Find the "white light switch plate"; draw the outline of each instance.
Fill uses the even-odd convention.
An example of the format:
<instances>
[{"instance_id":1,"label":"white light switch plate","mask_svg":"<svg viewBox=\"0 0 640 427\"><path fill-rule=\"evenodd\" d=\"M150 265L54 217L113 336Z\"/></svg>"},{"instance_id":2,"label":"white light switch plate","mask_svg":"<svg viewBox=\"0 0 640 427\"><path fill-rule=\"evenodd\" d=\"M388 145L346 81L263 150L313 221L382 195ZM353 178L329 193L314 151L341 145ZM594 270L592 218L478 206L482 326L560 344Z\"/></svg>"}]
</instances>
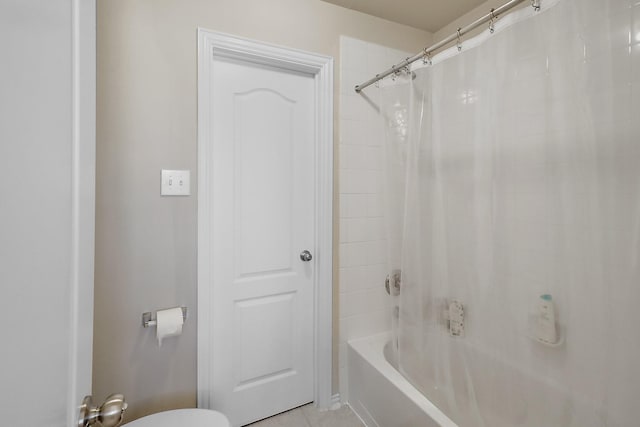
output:
<instances>
[{"instance_id":1,"label":"white light switch plate","mask_svg":"<svg viewBox=\"0 0 640 427\"><path fill-rule=\"evenodd\" d=\"M190 196L190 170L161 170L161 196Z\"/></svg>"}]
</instances>

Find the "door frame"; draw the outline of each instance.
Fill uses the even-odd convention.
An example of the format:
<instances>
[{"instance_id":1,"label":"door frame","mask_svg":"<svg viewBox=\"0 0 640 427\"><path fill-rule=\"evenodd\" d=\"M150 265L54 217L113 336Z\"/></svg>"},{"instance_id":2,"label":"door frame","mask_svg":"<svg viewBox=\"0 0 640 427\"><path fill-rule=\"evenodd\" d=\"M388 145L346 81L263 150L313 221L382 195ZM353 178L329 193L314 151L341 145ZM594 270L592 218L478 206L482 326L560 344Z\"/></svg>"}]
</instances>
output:
<instances>
[{"instance_id":1,"label":"door frame","mask_svg":"<svg viewBox=\"0 0 640 427\"><path fill-rule=\"evenodd\" d=\"M95 206L96 119L96 0L70 0L72 67L71 84L72 89L70 154L71 158L70 202L71 208L70 270L69 291L70 304L69 323L69 372L67 388L67 405L66 412L67 426L78 426L79 410L83 398L92 392L94 289Z\"/></svg>"},{"instance_id":2,"label":"door frame","mask_svg":"<svg viewBox=\"0 0 640 427\"><path fill-rule=\"evenodd\" d=\"M332 402L332 362L333 240L333 58L325 56L198 28L198 155L197 298L198 317L197 338L197 407L215 409L211 391L212 353L212 334L211 311L213 307L210 270L212 258L210 221L202 219L210 218L212 213L209 181L211 172L209 138L211 104L210 97L211 55L266 65L307 74L314 78L314 92L316 106L314 151L315 171L315 253L316 267L314 276L314 401L316 406L324 409L329 408Z\"/></svg>"}]
</instances>

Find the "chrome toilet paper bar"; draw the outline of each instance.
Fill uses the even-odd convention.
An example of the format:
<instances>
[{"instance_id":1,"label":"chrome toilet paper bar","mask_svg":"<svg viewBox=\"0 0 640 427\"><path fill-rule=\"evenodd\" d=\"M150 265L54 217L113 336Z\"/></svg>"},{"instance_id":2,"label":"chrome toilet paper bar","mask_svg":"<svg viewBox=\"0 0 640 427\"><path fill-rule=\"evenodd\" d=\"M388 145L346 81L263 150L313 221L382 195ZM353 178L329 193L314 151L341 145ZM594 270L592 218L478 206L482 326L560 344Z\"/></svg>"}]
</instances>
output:
<instances>
[{"instance_id":1,"label":"chrome toilet paper bar","mask_svg":"<svg viewBox=\"0 0 640 427\"><path fill-rule=\"evenodd\" d=\"M152 319L152 312L146 312L142 314L142 326L145 328L157 325L157 321L154 319ZM182 311L183 318L186 322L187 314L187 307L180 307Z\"/></svg>"}]
</instances>

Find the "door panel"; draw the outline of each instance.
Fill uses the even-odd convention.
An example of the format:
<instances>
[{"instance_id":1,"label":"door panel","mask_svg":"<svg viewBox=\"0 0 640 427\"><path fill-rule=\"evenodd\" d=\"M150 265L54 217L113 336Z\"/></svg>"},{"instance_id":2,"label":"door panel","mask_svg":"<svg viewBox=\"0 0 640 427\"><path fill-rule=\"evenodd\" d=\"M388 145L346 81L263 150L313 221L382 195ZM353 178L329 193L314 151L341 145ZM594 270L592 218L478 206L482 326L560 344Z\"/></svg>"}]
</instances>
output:
<instances>
[{"instance_id":1,"label":"door panel","mask_svg":"<svg viewBox=\"0 0 640 427\"><path fill-rule=\"evenodd\" d=\"M293 201L293 172L292 167L295 102L284 97L280 93L263 88L259 88L246 93L234 94L236 198L236 211L239 215L236 240L238 251L236 258L239 262L239 276L291 271L291 228Z\"/></svg>"},{"instance_id":2,"label":"door panel","mask_svg":"<svg viewBox=\"0 0 640 427\"><path fill-rule=\"evenodd\" d=\"M7 178L0 183L0 324L4 325L0 370L0 426L74 426L82 398L91 392L93 292L95 123L95 3L91 0L3 0L0 4L0 39L2 43L2 65L0 69L0 168Z\"/></svg>"},{"instance_id":3,"label":"door panel","mask_svg":"<svg viewBox=\"0 0 640 427\"><path fill-rule=\"evenodd\" d=\"M237 389L254 385L258 382L263 382L271 380L276 376L296 373L293 369L293 358L294 338L293 334L294 300L295 292L286 294L260 297L236 302L234 322L237 326L235 338L235 344L233 352L238 355L235 368ZM255 355L262 355L256 359Z\"/></svg>"},{"instance_id":4,"label":"door panel","mask_svg":"<svg viewBox=\"0 0 640 427\"><path fill-rule=\"evenodd\" d=\"M211 222L213 240L211 261L213 304L212 320L213 346L212 377L214 406L228 415L234 425L244 425L306 403L313 400L313 351L314 263L300 261L300 251L315 249L314 232L314 81L312 76L214 56L210 84L212 101L210 123L211 171L210 182L212 207Z\"/></svg>"}]
</instances>

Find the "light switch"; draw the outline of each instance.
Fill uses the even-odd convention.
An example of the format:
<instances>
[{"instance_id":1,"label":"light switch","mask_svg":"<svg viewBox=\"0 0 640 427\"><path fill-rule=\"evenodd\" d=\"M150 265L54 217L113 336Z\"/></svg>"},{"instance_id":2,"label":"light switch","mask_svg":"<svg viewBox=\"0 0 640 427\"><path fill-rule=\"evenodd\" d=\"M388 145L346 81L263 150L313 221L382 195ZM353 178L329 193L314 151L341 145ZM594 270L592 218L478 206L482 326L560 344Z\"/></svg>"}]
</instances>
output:
<instances>
[{"instance_id":1,"label":"light switch","mask_svg":"<svg viewBox=\"0 0 640 427\"><path fill-rule=\"evenodd\" d=\"M190 196L190 170L161 170L161 196Z\"/></svg>"}]
</instances>

